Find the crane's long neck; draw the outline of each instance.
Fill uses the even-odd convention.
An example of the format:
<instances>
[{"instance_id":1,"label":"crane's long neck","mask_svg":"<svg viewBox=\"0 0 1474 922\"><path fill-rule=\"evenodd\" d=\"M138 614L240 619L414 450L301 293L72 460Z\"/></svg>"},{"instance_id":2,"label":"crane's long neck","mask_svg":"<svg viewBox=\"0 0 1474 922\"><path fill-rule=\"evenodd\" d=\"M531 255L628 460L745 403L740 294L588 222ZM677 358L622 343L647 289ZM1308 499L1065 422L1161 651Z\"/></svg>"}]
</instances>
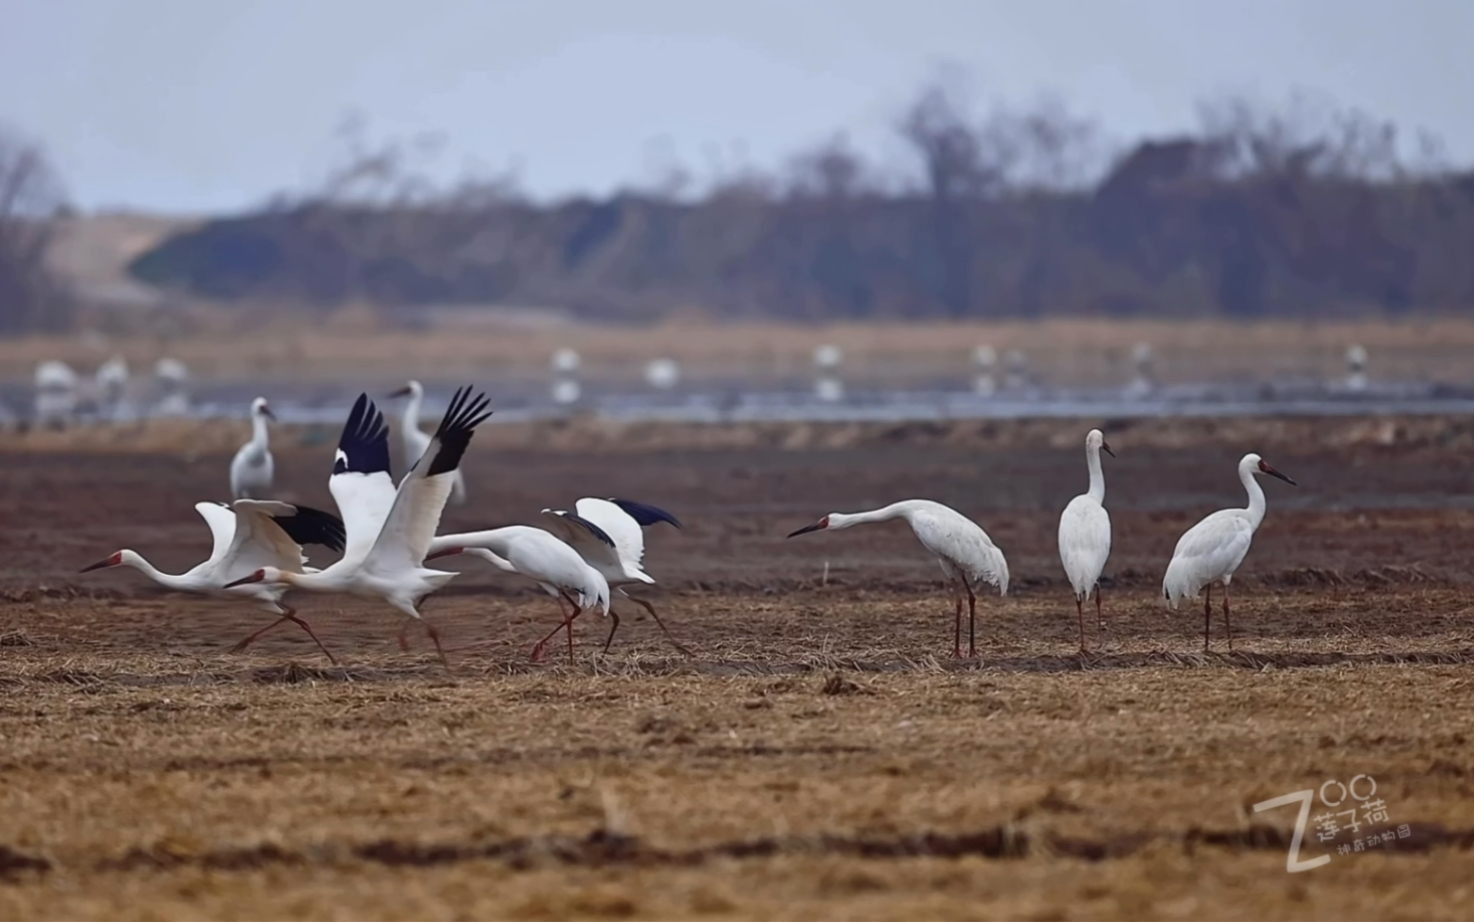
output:
<instances>
[{"instance_id":1,"label":"crane's long neck","mask_svg":"<svg viewBox=\"0 0 1474 922\"><path fill-rule=\"evenodd\" d=\"M1089 475L1089 486L1087 494L1098 503L1102 503L1105 495L1105 484L1101 462L1099 446L1092 444L1087 446L1087 460Z\"/></svg>"},{"instance_id":2,"label":"crane's long neck","mask_svg":"<svg viewBox=\"0 0 1474 922\"><path fill-rule=\"evenodd\" d=\"M835 529L848 528L856 525L888 521L905 517L907 508L905 502L897 502L875 510L852 514L842 514L836 513L829 516L829 529Z\"/></svg>"},{"instance_id":3,"label":"crane's long neck","mask_svg":"<svg viewBox=\"0 0 1474 922\"><path fill-rule=\"evenodd\" d=\"M354 568L337 569L333 565L314 573L299 573L283 570L277 571L275 581L290 587L312 592L339 592L348 590Z\"/></svg>"},{"instance_id":4,"label":"crane's long neck","mask_svg":"<svg viewBox=\"0 0 1474 922\"><path fill-rule=\"evenodd\" d=\"M122 565L133 567L158 584L171 589L182 591L192 591L198 588L188 574L170 574L162 572L140 555L131 552L123 558Z\"/></svg>"},{"instance_id":5,"label":"crane's long neck","mask_svg":"<svg viewBox=\"0 0 1474 922\"><path fill-rule=\"evenodd\" d=\"M258 412L253 413L252 424L252 444L260 448L265 448L268 444L268 424L265 414Z\"/></svg>"},{"instance_id":6,"label":"crane's long neck","mask_svg":"<svg viewBox=\"0 0 1474 922\"><path fill-rule=\"evenodd\" d=\"M1266 510L1266 496L1255 475L1252 465L1241 465L1240 472L1240 477L1248 495L1249 501L1247 512L1253 528L1257 529L1264 517Z\"/></svg>"},{"instance_id":7,"label":"crane's long neck","mask_svg":"<svg viewBox=\"0 0 1474 922\"><path fill-rule=\"evenodd\" d=\"M422 402L422 394L411 392L406 398L401 413L401 423L405 429L419 429L419 418Z\"/></svg>"},{"instance_id":8,"label":"crane's long neck","mask_svg":"<svg viewBox=\"0 0 1474 922\"><path fill-rule=\"evenodd\" d=\"M505 558L510 554L511 536L503 528L483 531L437 536L431 542L429 553L434 553L459 548L465 553L482 558L502 570L515 573L519 571Z\"/></svg>"}]
</instances>

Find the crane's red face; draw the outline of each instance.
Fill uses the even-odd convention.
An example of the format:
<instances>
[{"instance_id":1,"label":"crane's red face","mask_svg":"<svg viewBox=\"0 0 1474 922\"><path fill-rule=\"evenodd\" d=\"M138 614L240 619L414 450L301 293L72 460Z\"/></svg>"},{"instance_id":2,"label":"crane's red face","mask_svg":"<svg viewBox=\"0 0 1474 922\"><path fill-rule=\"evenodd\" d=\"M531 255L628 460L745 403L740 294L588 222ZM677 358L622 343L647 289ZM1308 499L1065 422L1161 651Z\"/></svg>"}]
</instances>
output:
<instances>
[{"instance_id":1,"label":"crane's red face","mask_svg":"<svg viewBox=\"0 0 1474 922\"><path fill-rule=\"evenodd\" d=\"M427 555L424 559L427 561L444 557L458 555L465 552L465 548L459 547L454 547L441 550Z\"/></svg>"},{"instance_id":2,"label":"crane's red face","mask_svg":"<svg viewBox=\"0 0 1474 922\"><path fill-rule=\"evenodd\" d=\"M799 529L786 536L790 538L803 534L825 529L829 526L829 516L826 515L817 522Z\"/></svg>"},{"instance_id":3,"label":"crane's red face","mask_svg":"<svg viewBox=\"0 0 1474 922\"><path fill-rule=\"evenodd\" d=\"M1298 485L1293 479L1274 468L1266 462L1261 459L1258 466L1261 472L1282 480L1292 485Z\"/></svg>"},{"instance_id":4,"label":"crane's red face","mask_svg":"<svg viewBox=\"0 0 1474 922\"><path fill-rule=\"evenodd\" d=\"M120 551L103 560L90 565L78 572L84 573L99 569L118 566L122 565L123 555Z\"/></svg>"},{"instance_id":5,"label":"crane's red face","mask_svg":"<svg viewBox=\"0 0 1474 922\"><path fill-rule=\"evenodd\" d=\"M266 580L266 573L264 569L259 569L247 576L224 585L226 589L248 584L262 582Z\"/></svg>"}]
</instances>

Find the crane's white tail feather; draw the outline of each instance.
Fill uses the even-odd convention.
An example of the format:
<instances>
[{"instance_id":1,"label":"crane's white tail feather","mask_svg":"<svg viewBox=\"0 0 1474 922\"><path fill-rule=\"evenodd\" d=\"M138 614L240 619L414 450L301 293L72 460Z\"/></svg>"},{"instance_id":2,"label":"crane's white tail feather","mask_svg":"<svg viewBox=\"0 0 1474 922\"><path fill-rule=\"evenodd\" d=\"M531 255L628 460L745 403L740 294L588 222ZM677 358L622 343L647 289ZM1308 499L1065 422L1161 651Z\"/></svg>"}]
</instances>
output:
<instances>
[{"instance_id":1,"label":"crane's white tail feather","mask_svg":"<svg viewBox=\"0 0 1474 922\"><path fill-rule=\"evenodd\" d=\"M999 588L1000 596L1006 596L1009 584L1009 572L1007 563L1002 551L997 546L990 543L984 550L985 564L983 571L974 577L974 587L980 586L984 582Z\"/></svg>"},{"instance_id":2,"label":"crane's white tail feather","mask_svg":"<svg viewBox=\"0 0 1474 922\"><path fill-rule=\"evenodd\" d=\"M426 568L420 570L419 574L431 587L430 592L438 591L460 574L456 572L440 571Z\"/></svg>"},{"instance_id":3,"label":"crane's white tail feather","mask_svg":"<svg viewBox=\"0 0 1474 922\"><path fill-rule=\"evenodd\" d=\"M1166 605L1173 610L1177 609L1181 600L1196 597L1202 586L1196 582L1181 558L1174 558L1169 564L1163 582L1163 594Z\"/></svg>"}]
</instances>

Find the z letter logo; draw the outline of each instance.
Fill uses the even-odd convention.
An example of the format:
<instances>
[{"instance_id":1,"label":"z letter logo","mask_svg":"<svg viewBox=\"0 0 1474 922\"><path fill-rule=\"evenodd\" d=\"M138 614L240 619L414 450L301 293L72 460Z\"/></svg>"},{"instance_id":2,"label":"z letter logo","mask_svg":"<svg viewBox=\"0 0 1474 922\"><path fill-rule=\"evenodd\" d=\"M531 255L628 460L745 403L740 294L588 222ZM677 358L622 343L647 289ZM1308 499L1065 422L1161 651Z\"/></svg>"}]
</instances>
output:
<instances>
[{"instance_id":1,"label":"z letter logo","mask_svg":"<svg viewBox=\"0 0 1474 922\"><path fill-rule=\"evenodd\" d=\"M1300 810L1291 842L1286 864L1287 873L1297 873L1306 871L1328 864L1331 859L1328 854L1303 862L1299 860L1299 851L1309 817L1315 792L1309 789L1281 796L1254 804L1255 813L1274 809L1300 801Z\"/></svg>"}]
</instances>

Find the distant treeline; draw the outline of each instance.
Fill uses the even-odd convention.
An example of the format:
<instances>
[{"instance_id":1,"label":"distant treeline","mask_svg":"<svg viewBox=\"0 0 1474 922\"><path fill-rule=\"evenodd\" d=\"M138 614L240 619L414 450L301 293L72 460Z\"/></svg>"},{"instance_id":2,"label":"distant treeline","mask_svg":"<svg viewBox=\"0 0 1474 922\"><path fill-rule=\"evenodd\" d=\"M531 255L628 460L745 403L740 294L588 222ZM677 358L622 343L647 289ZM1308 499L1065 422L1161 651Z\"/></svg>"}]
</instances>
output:
<instances>
[{"instance_id":1,"label":"distant treeline","mask_svg":"<svg viewBox=\"0 0 1474 922\"><path fill-rule=\"evenodd\" d=\"M139 279L218 299L275 299L324 308L355 299L405 309L434 303L557 305L594 318L643 319L692 308L721 316L770 318L1035 317L1047 315L1309 317L1376 311L1455 310L1474 304L1474 174L1441 166L1429 144L1413 155L1393 127L1352 110L1299 103L1275 114L1238 100L1204 108L1201 129L1191 136L1144 141L1110 152L1094 124L1053 105L976 117L941 85L926 88L897 123L918 168L912 176L884 174L840 138L807 152L774 174L728 177L697 196L682 194L680 175L662 188L552 205L532 204L507 180L434 189L412 170L404 146L355 144L347 163L321 190L281 200L253 214L210 222L142 254L130 268Z\"/></svg>"}]
</instances>

